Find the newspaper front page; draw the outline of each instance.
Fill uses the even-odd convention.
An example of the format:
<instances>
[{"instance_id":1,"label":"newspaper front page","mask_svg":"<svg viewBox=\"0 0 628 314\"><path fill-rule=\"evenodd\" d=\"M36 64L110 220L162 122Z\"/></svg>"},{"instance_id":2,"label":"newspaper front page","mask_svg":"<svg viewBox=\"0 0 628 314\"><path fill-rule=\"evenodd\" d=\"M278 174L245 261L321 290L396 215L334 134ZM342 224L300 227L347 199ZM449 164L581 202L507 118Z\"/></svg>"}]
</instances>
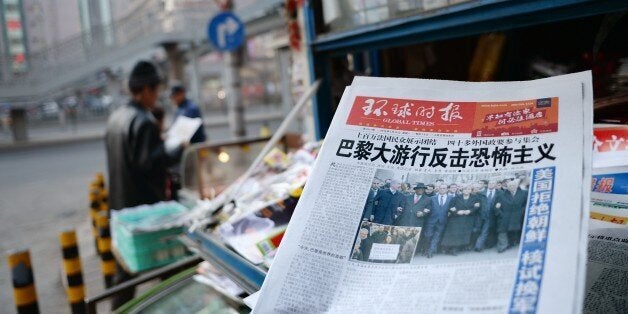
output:
<instances>
[{"instance_id":1,"label":"newspaper front page","mask_svg":"<svg viewBox=\"0 0 628 314\"><path fill-rule=\"evenodd\" d=\"M429 80L357 77L343 95L316 163L265 281L254 313L566 313L581 312L583 301L588 216L589 212L592 129L592 93L590 71L564 76L524 82L476 83Z\"/></svg>"}]
</instances>

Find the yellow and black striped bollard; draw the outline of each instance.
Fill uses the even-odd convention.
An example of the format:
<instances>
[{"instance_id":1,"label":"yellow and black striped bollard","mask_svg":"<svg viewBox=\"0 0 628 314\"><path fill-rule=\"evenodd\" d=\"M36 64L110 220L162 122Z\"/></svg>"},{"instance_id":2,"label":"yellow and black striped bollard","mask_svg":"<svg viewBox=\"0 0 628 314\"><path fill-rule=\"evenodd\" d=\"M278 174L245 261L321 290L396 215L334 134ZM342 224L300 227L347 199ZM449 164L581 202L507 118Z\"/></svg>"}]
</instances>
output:
<instances>
[{"instance_id":1,"label":"yellow and black striped bollard","mask_svg":"<svg viewBox=\"0 0 628 314\"><path fill-rule=\"evenodd\" d=\"M97 184L101 189L105 189L105 187L104 174L101 172L97 172L95 178L96 179L92 182L98 183Z\"/></svg>"},{"instance_id":2,"label":"yellow and black striped bollard","mask_svg":"<svg viewBox=\"0 0 628 314\"><path fill-rule=\"evenodd\" d=\"M8 263L12 278L13 290L15 303L18 314L29 313L39 313L39 309L37 301L37 297L34 280L29 251L27 249L9 252Z\"/></svg>"},{"instance_id":3,"label":"yellow and black striped bollard","mask_svg":"<svg viewBox=\"0 0 628 314\"><path fill-rule=\"evenodd\" d=\"M99 232L98 243L98 250L101 257L101 269L104 279L106 288L112 287L114 284L114 276L116 272L116 263L111 248L112 248L108 217L106 212L100 212L97 217L96 223Z\"/></svg>"},{"instance_id":4,"label":"yellow and black striped bollard","mask_svg":"<svg viewBox=\"0 0 628 314\"><path fill-rule=\"evenodd\" d=\"M75 230L71 230L60 233L60 241L63 259L63 266L67 281L67 297L73 314L85 313L86 311L84 300L85 296L85 291L80 258Z\"/></svg>"},{"instance_id":5,"label":"yellow and black striped bollard","mask_svg":"<svg viewBox=\"0 0 628 314\"><path fill-rule=\"evenodd\" d=\"M101 190L100 198L101 206L101 210L107 211L109 210L108 195L108 191L103 189L104 190Z\"/></svg>"},{"instance_id":6,"label":"yellow and black striped bollard","mask_svg":"<svg viewBox=\"0 0 628 314\"><path fill-rule=\"evenodd\" d=\"M90 216L92 224L92 233L94 240L94 244L96 248L96 251L99 255L98 248L98 230L96 226L96 220L98 215L101 211L103 207L101 203L101 189L97 187L95 183L92 183L89 194L90 208Z\"/></svg>"}]
</instances>

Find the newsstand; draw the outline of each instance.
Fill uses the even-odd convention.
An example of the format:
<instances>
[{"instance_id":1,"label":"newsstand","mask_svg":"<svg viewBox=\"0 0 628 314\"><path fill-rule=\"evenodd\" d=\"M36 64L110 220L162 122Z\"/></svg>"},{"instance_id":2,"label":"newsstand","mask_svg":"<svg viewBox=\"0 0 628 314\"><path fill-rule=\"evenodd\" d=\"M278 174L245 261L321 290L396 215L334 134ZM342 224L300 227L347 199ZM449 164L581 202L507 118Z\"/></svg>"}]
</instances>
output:
<instances>
[{"instance_id":1,"label":"newsstand","mask_svg":"<svg viewBox=\"0 0 628 314\"><path fill-rule=\"evenodd\" d=\"M313 102L316 138L322 139L328 128L344 86L349 85L354 75L410 77L472 81L524 80L551 76L589 69L593 70L596 122L627 124L628 118L628 43L625 39L628 28L628 1L585 1L581 0L547 1L534 0L518 1L477 0L461 1L366 1L297 1L305 39L303 46L309 54L310 80L322 79L322 84ZM249 311L243 304L243 298L259 290L315 159L320 142L280 146L266 156L263 164L247 177L240 177L268 139L259 138L222 143L197 145L188 150L183 162L184 173L181 203L190 209L194 223L187 227L182 240L188 248L207 262L184 271L126 305L121 311L132 313L154 313L178 304L183 308L199 300L207 301L192 309L200 312L223 306L233 313ZM194 301L184 302L190 295Z\"/></svg>"}]
</instances>

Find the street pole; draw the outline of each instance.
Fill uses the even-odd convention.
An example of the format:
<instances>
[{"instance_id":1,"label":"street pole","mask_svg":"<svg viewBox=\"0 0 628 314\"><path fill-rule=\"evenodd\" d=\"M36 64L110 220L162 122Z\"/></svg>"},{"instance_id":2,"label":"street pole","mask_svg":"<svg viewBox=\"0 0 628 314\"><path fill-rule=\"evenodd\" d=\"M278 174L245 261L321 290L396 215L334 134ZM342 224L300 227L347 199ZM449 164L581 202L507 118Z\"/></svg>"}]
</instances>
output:
<instances>
[{"instance_id":1,"label":"street pole","mask_svg":"<svg viewBox=\"0 0 628 314\"><path fill-rule=\"evenodd\" d=\"M240 54L236 51L234 52L228 52L224 54L225 70L225 84L227 97L228 117L229 127L233 137L238 138L246 136L246 132L244 114L245 109L243 105L240 86L241 88L240 65Z\"/></svg>"},{"instance_id":2,"label":"street pole","mask_svg":"<svg viewBox=\"0 0 628 314\"><path fill-rule=\"evenodd\" d=\"M201 108L205 107L201 104L200 85L200 78L198 70L198 55L199 55L198 51L199 49L197 44L193 40L190 44L189 58L191 66L189 69L189 87L190 93L192 100L198 104Z\"/></svg>"},{"instance_id":3,"label":"street pole","mask_svg":"<svg viewBox=\"0 0 628 314\"><path fill-rule=\"evenodd\" d=\"M242 100L241 89L241 84L240 69L242 62L242 48L238 48L237 50L224 53L223 55L224 63L224 83L227 99L228 117L229 127L233 137L236 138L241 138L246 136L246 132L244 114L245 108ZM234 9L233 1L229 0L223 0L220 4L221 11L228 11Z\"/></svg>"}]
</instances>

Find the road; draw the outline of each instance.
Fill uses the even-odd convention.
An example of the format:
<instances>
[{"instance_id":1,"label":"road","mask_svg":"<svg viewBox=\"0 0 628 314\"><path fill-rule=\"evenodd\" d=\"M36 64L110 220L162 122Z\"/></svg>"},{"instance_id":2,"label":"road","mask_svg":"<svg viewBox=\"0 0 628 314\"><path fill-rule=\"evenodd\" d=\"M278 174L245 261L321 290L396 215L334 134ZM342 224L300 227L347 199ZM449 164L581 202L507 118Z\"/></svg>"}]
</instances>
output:
<instances>
[{"instance_id":1,"label":"road","mask_svg":"<svg viewBox=\"0 0 628 314\"><path fill-rule=\"evenodd\" d=\"M67 308L61 285L61 253L57 238L59 232L83 224L87 221L87 189L90 181L95 172L105 170L105 154L103 141L91 142L11 152L0 154L0 192L0 248L2 252L19 248L30 248L40 308L44 312L65 313ZM11 284L6 262L4 258L0 270L0 312L7 313L14 311ZM79 237L88 237L90 234L80 234ZM87 250L81 247L82 252Z\"/></svg>"},{"instance_id":2,"label":"road","mask_svg":"<svg viewBox=\"0 0 628 314\"><path fill-rule=\"evenodd\" d=\"M105 172L106 168L104 144L101 139L51 146L27 148L0 152L0 235L0 251L4 254L0 266L0 313L14 313L15 311L5 252L20 248L30 248L40 309L44 313L69 313L61 283L61 253L58 242L58 233L66 229L73 228L78 230L80 252L82 257L88 296L92 296L103 290L102 281L98 273L99 264L94 251L88 219L88 185L96 172ZM226 126L209 128L207 131L211 139L216 141L228 138L229 132ZM252 122L247 124L248 134L257 135L262 125L262 122ZM269 125L274 130L278 125L278 120Z\"/></svg>"}]
</instances>

